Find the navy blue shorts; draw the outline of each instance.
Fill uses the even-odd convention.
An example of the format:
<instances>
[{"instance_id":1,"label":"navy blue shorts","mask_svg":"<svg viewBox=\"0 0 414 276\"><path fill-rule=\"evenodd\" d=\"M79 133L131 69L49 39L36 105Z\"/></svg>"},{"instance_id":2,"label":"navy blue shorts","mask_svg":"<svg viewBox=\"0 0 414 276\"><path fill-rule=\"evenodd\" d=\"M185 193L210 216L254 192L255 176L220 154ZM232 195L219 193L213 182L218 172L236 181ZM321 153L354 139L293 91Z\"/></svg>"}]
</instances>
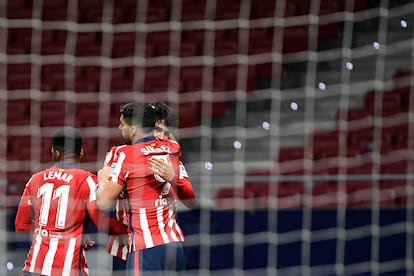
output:
<instances>
[{"instance_id":1,"label":"navy blue shorts","mask_svg":"<svg viewBox=\"0 0 414 276\"><path fill-rule=\"evenodd\" d=\"M128 257L127 264L127 276L131 276L138 275L133 272L139 268L139 276L151 275L152 276L159 276L166 275L170 272L176 272L176 275L180 275L179 272L183 272L185 269L185 260L183 247L181 242L176 242L157 246L142 250L131 252Z\"/></svg>"},{"instance_id":2,"label":"navy blue shorts","mask_svg":"<svg viewBox=\"0 0 414 276\"><path fill-rule=\"evenodd\" d=\"M112 276L125 276L126 266L126 261L118 257L114 256L113 255L112 268Z\"/></svg>"}]
</instances>

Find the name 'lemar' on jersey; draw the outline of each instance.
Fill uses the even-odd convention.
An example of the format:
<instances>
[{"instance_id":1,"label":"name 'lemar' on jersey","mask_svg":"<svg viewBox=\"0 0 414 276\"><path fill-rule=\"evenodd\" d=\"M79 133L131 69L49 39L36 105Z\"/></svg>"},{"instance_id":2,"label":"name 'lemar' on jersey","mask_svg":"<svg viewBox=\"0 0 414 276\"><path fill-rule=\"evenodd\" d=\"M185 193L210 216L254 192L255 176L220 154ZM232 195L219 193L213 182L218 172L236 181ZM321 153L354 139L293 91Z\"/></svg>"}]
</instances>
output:
<instances>
[{"instance_id":1,"label":"name 'lemar' on jersey","mask_svg":"<svg viewBox=\"0 0 414 276\"><path fill-rule=\"evenodd\" d=\"M73 175L65 172L61 169L56 171L51 171L44 173L43 178L45 180L55 179L63 181L67 183L71 183L69 182L73 179Z\"/></svg>"}]
</instances>

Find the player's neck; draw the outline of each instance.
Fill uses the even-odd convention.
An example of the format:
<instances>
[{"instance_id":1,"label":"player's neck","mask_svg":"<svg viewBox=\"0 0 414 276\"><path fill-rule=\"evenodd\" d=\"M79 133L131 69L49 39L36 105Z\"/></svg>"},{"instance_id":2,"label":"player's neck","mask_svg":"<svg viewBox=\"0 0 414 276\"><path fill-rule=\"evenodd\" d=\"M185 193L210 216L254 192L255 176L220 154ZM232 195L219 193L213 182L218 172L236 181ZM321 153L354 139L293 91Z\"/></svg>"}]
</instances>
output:
<instances>
[{"instance_id":1,"label":"player's neck","mask_svg":"<svg viewBox=\"0 0 414 276\"><path fill-rule=\"evenodd\" d=\"M136 135L133 137L131 138L134 138L130 140L132 140L132 144L134 144L140 142L141 140L146 138L147 137L153 136L155 134L152 132L148 132L150 133L142 133L138 135Z\"/></svg>"}]
</instances>

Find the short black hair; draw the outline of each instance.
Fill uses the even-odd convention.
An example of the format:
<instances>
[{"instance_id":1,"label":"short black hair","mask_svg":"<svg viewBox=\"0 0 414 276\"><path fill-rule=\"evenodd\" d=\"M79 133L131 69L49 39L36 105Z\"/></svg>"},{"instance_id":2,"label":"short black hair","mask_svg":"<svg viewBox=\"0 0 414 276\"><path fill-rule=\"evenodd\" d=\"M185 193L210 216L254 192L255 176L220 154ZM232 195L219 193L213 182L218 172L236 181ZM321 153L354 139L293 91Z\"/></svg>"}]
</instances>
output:
<instances>
[{"instance_id":1,"label":"short black hair","mask_svg":"<svg viewBox=\"0 0 414 276\"><path fill-rule=\"evenodd\" d=\"M178 118L174 111L167 104L159 102L155 102L151 104L155 107L154 108L155 116L157 121L163 120L168 127L171 128L177 128L178 126Z\"/></svg>"},{"instance_id":2,"label":"short black hair","mask_svg":"<svg viewBox=\"0 0 414 276\"><path fill-rule=\"evenodd\" d=\"M146 132L150 131L154 128L156 120L154 109L156 109L151 104L138 102L132 102L124 104L120 108L120 112L123 116L124 119L128 124L141 126L144 130Z\"/></svg>"},{"instance_id":3,"label":"short black hair","mask_svg":"<svg viewBox=\"0 0 414 276\"><path fill-rule=\"evenodd\" d=\"M55 132L52 139L52 146L54 150L59 150L67 154L75 154L76 156L80 156L82 148L82 137L81 133L78 129L71 127L63 127Z\"/></svg>"}]
</instances>

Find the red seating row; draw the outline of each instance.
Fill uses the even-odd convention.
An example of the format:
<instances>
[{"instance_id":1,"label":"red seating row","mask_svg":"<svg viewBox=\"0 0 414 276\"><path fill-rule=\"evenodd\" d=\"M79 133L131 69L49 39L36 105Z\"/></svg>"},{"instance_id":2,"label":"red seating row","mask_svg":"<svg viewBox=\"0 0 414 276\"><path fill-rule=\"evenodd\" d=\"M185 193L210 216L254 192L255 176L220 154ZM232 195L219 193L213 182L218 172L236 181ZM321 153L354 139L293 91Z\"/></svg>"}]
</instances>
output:
<instances>
[{"instance_id":1,"label":"red seating row","mask_svg":"<svg viewBox=\"0 0 414 276\"><path fill-rule=\"evenodd\" d=\"M54 100L35 102L28 99L22 99L20 100L9 100L7 103L7 119L6 121L8 125L24 125L35 124L44 127L56 127L66 125L72 125L76 127L87 127L100 126L104 125L110 127L116 127L119 123L119 108L122 103L116 102L111 103L109 115L106 118L101 114L99 102L85 102L73 103L60 100ZM195 102L181 103L176 108L179 120L179 127L184 128L197 126L200 122L201 114L200 101L193 101ZM214 117L219 116L223 116L227 108L227 102L218 102L213 103L213 113L209 115ZM33 118L31 114L32 110L37 113L36 109L40 113Z\"/></svg>"},{"instance_id":2,"label":"red seating row","mask_svg":"<svg viewBox=\"0 0 414 276\"><path fill-rule=\"evenodd\" d=\"M309 25L280 28L280 34L272 28L265 28L249 29L248 40L241 43L238 32L242 31L238 29L216 30L213 52L205 48L204 41L207 32L203 30L182 31L180 48L176 49L171 46L171 33L167 31L149 33L144 43L136 41L136 34L131 32L114 34L110 54L112 58L138 56L151 57L173 55L182 57L207 55L220 56L239 54L247 54L251 55L278 51L288 53L308 50L308 43ZM76 42L73 54L78 57L107 55L106 50L102 46L103 36L102 32L88 32L70 33L65 30L51 30L42 30L40 49L40 55L55 55L68 53L67 40L70 35L75 36ZM10 28L8 32L7 53L11 55L18 54L31 54L33 45L32 40L36 39L29 28ZM332 28L330 24L325 26L320 26L319 37L336 37L340 31L336 23ZM279 40L283 40L283 45L273 44L275 36L280 36ZM193 41L191 37L199 37ZM239 45L247 45L247 49Z\"/></svg>"},{"instance_id":3,"label":"red seating row","mask_svg":"<svg viewBox=\"0 0 414 276\"><path fill-rule=\"evenodd\" d=\"M93 23L102 22L105 16L111 15L113 24L137 22L138 21L150 23L167 21L171 19L171 15L175 7L171 5L171 0L156 0L148 1L145 14L141 13L137 13L139 1L133 0L126 0L110 2L106 3L102 0L95 0L91 1L79 1L77 8L77 22L82 23ZM249 17L253 19L280 16L286 16L284 17L313 13L312 5L310 0L301 0L287 1L284 7L284 13L275 13L277 5L284 4L286 1L263 0L252 0L249 7L250 13ZM44 0L42 8L42 19L46 21L64 21L68 19L68 0L62 0L57 1L51 0ZM206 19L207 11L206 0L184 0L182 3L180 21L201 20ZM37 2L21 0L9 0L7 3L7 17L15 19L29 18L32 17L33 9L38 9ZM215 20L235 19L240 17L240 13L243 12L240 1L234 0L222 0L216 5L215 14ZM319 14L333 13L347 8L344 0L324 0L320 2L320 7L316 7ZM357 0L359 1L346 1L351 3L352 10L360 10L366 8L366 1ZM112 8L113 12L110 14L104 14L104 8Z\"/></svg>"},{"instance_id":4,"label":"red seating row","mask_svg":"<svg viewBox=\"0 0 414 276\"><path fill-rule=\"evenodd\" d=\"M390 206L405 205L410 202L413 203L414 196L408 192L412 188L410 183L404 180L383 181L379 182L360 180L349 180L344 182L330 181L315 181L309 192L306 190L303 182L295 181L247 183L242 187L224 187L219 189L216 194L216 208L221 209L282 208L299 208L304 207L321 208L354 207L378 205L383 206Z\"/></svg>"},{"instance_id":5,"label":"red seating row","mask_svg":"<svg viewBox=\"0 0 414 276\"><path fill-rule=\"evenodd\" d=\"M165 92L169 90L170 85L176 86L170 83L170 70L178 70L180 77L180 81L178 85L178 92L182 93L194 91L200 91L204 88L213 91L232 91L237 90L240 76L243 75L244 70L247 75L246 80L240 88L246 91L252 91L255 87L255 78L268 75L272 73L271 63L257 65L256 68L252 66L247 67L235 64L216 66L213 69L213 80L212 87L207 86L203 87L205 72L208 68L201 66L186 66L176 69L165 66L159 66L136 69L130 66L114 68L111 71L111 76L110 87L112 93L140 90L146 93ZM76 67L73 71L70 67L63 64L51 64L41 66L41 73L40 90L45 91L53 91L72 90L80 93L87 92L98 92L101 76L105 69L97 66L84 66ZM30 89L32 84L32 66L29 64L8 64L7 71L7 90L26 89ZM137 81L141 86L135 88L135 78L143 75L143 80ZM133 70L140 70L145 74L136 74ZM75 81L71 81L71 74L74 74Z\"/></svg>"},{"instance_id":6,"label":"red seating row","mask_svg":"<svg viewBox=\"0 0 414 276\"><path fill-rule=\"evenodd\" d=\"M7 136L7 149L6 156L7 160L13 161L20 160L32 160L32 151L33 147L40 148L40 152L36 152L33 154L40 154L40 158L36 157L40 162L44 163L48 163L52 162L51 147L51 137L45 136L41 137L25 136ZM100 141L105 138L94 136L84 136L83 141L84 156L81 162L94 162L103 158L103 156L97 156L98 152L98 140ZM109 143L107 143L108 147L109 149Z\"/></svg>"},{"instance_id":7,"label":"red seating row","mask_svg":"<svg viewBox=\"0 0 414 276\"><path fill-rule=\"evenodd\" d=\"M403 123L380 129L376 134L376 129L369 127L363 128L342 133L337 130L316 132L312 134L308 147L288 147L279 149L277 162L281 163L302 160L306 157L315 160L320 160L332 157L353 157L374 151L378 151L384 154L407 148L408 144L408 123Z\"/></svg>"}]
</instances>

